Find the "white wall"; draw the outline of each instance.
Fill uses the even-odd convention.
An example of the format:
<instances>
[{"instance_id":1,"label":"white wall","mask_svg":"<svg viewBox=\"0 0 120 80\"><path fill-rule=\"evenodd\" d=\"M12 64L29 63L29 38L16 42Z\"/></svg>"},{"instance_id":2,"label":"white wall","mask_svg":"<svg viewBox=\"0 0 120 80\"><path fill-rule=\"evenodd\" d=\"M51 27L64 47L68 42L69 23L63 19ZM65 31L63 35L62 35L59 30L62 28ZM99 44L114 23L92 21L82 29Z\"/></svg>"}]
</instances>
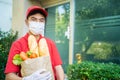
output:
<instances>
[{"instance_id":1,"label":"white wall","mask_svg":"<svg viewBox=\"0 0 120 80\"><path fill-rule=\"evenodd\" d=\"M12 15L12 0L0 0L0 29L3 31L7 31L11 29Z\"/></svg>"}]
</instances>

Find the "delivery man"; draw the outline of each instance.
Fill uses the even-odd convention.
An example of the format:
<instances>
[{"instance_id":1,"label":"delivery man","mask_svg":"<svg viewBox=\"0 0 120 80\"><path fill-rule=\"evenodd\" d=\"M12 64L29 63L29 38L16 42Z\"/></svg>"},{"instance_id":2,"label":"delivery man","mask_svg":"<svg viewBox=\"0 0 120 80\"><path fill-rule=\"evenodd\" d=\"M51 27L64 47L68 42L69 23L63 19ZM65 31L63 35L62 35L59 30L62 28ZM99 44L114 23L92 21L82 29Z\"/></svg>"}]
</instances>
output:
<instances>
[{"instance_id":1,"label":"delivery man","mask_svg":"<svg viewBox=\"0 0 120 80\"><path fill-rule=\"evenodd\" d=\"M55 79L56 80L64 80L64 73L63 69L61 65L62 65L62 61L60 57L59 53L53 41L43 36L44 34L44 30L45 26L46 18L48 14L46 10L38 6L31 6L26 12L26 21L25 19L26 25L27 25L29 30L26 34L26 35L19 39L14 42L13 43L10 50L6 66L5 71L6 76L6 80L51 80L51 74L48 72L44 73L42 72L46 70L44 69L42 69L35 72L30 75L25 77L21 77L21 72L20 74L21 66L17 66L12 63L13 58L15 55L16 54L22 52L22 51L27 52L29 50L28 45L28 39L29 35L33 35L36 39L36 41L38 41L42 38L44 37L46 40L48 47L50 55L50 58L51 62L54 75Z\"/></svg>"}]
</instances>

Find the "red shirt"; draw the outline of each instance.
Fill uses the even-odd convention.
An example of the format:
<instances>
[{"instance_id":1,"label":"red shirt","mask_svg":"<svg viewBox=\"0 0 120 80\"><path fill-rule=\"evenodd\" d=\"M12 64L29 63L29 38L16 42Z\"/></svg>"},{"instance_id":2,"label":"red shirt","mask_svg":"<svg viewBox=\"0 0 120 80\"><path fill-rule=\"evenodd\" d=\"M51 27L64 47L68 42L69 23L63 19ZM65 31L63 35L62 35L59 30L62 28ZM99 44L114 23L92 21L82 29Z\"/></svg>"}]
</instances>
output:
<instances>
[{"instance_id":1,"label":"red shirt","mask_svg":"<svg viewBox=\"0 0 120 80\"><path fill-rule=\"evenodd\" d=\"M8 59L5 70L5 73L9 73L13 72L20 73L20 66L17 66L12 63L13 58L15 54L18 54L22 51L27 52L29 50L28 47L28 38L29 34L26 34L25 36L19 39L14 42L13 43L10 50L9 54ZM53 41L49 39L44 37L46 40L49 50L51 61L54 74L55 74L55 66L60 65L62 64L62 60L61 59L58 51L56 47L56 46ZM39 37L42 38L42 36Z\"/></svg>"}]
</instances>

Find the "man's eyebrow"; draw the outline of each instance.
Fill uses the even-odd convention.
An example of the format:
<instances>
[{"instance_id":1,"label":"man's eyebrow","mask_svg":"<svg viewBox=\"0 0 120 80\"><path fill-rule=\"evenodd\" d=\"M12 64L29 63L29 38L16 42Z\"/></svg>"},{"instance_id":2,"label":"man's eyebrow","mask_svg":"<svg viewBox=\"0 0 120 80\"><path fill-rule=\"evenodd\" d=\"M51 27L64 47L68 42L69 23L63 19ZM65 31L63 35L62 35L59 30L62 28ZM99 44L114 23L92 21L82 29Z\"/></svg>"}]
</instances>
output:
<instances>
[{"instance_id":1,"label":"man's eyebrow","mask_svg":"<svg viewBox=\"0 0 120 80\"><path fill-rule=\"evenodd\" d=\"M46 19L42 17L42 18L39 19Z\"/></svg>"},{"instance_id":2,"label":"man's eyebrow","mask_svg":"<svg viewBox=\"0 0 120 80\"><path fill-rule=\"evenodd\" d=\"M30 17L36 19L38 18L32 17Z\"/></svg>"}]
</instances>

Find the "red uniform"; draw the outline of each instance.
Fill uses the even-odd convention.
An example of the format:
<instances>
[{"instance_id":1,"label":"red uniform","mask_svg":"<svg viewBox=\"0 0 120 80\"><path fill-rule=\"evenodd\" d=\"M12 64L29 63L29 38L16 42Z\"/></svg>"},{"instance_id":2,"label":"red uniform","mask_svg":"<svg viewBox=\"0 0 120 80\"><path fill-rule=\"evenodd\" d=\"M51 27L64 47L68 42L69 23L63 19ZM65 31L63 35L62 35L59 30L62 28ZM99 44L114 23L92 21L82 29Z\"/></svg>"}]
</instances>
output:
<instances>
[{"instance_id":1,"label":"red uniform","mask_svg":"<svg viewBox=\"0 0 120 80\"><path fill-rule=\"evenodd\" d=\"M18 54L22 51L27 52L29 50L28 45L28 38L29 34L26 34L25 36L19 39L12 44L9 54L8 59L5 70L5 73L9 73L14 72L20 73L20 66L17 66L12 63L13 58L15 54ZM61 59L58 51L53 41L47 38L45 38L48 46L51 60L52 66L54 73L55 75L55 71L54 67L58 65L61 65L62 64L62 60ZM39 37L42 38L42 36Z\"/></svg>"}]
</instances>

